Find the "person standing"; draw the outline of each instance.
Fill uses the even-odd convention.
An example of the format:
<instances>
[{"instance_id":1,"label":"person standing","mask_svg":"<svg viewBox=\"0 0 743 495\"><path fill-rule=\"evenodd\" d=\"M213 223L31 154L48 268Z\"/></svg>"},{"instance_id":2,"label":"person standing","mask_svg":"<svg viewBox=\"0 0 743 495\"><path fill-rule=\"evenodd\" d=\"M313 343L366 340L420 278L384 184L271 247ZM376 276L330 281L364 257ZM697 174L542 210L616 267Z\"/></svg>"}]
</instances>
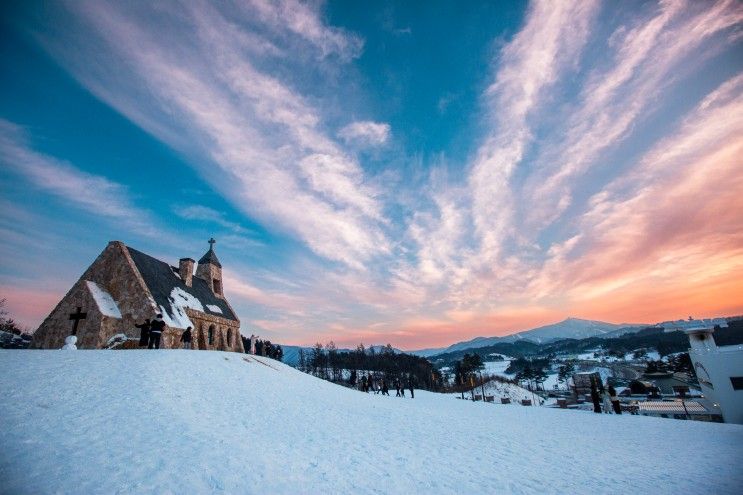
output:
<instances>
[{"instance_id":1,"label":"person standing","mask_svg":"<svg viewBox=\"0 0 743 495\"><path fill-rule=\"evenodd\" d=\"M605 389L604 390L602 394L602 409L603 413L610 414L612 413L612 408L609 390Z\"/></svg>"},{"instance_id":2,"label":"person standing","mask_svg":"<svg viewBox=\"0 0 743 495\"><path fill-rule=\"evenodd\" d=\"M611 403L615 414L620 415L621 413L621 406L615 388L610 384L608 388Z\"/></svg>"},{"instance_id":3,"label":"person standing","mask_svg":"<svg viewBox=\"0 0 743 495\"><path fill-rule=\"evenodd\" d=\"M384 378L382 378L381 383L382 395L386 395L389 396L389 389L387 384Z\"/></svg>"},{"instance_id":4,"label":"person standing","mask_svg":"<svg viewBox=\"0 0 743 495\"><path fill-rule=\"evenodd\" d=\"M162 314L158 314L155 320L151 322L150 330L149 335L149 340L148 349L159 349L160 347L161 335L166 325L163 319Z\"/></svg>"},{"instance_id":5,"label":"person standing","mask_svg":"<svg viewBox=\"0 0 743 495\"><path fill-rule=\"evenodd\" d=\"M368 385L367 378L368 377L364 376L362 378L362 391L366 393L368 393Z\"/></svg>"},{"instance_id":6,"label":"person standing","mask_svg":"<svg viewBox=\"0 0 743 495\"><path fill-rule=\"evenodd\" d=\"M597 386L593 377L591 377L591 397L594 408L594 413L601 413L601 409L599 392Z\"/></svg>"},{"instance_id":7,"label":"person standing","mask_svg":"<svg viewBox=\"0 0 743 495\"><path fill-rule=\"evenodd\" d=\"M181 336L182 348L185 349L192 349L192 327L188 326Z\"/></svg>"},{"instance_id":8,"label":"person standing","mask_svg":"<svg viewBox=\"0 0 743 495\"><path fill-rule=\"evenodd\" d=\"M412 398L414 399L414 384L412 376L408 381L408 387Z\"/></svg>"},{"instance_id":9,"label":"person standing","mask_svg":"<svg viewBox=\"0 0 743 495\"><path fill-rule=\"evenodd\" d=\"M253 334L251 334L250 341L250 354L255 355L256 353L256 342L257 338L258 337Z\"/></svg>"},{"instance_id":10,"label":"person standing","mask_svg":"<svg viewBox=\"0 0 743 495\"><path fill-rule=\"evenodd\" d=\"M396 397L400 397L400 382L398 378L395 378L394 383L394 385L396 389Z\"/></svg>"},{"instance_id":11,"label":"person standing","mask_svg":"<svg viewBox=\"0 0 743 495\"><path fill-rule=\"evenodd\" d=\"M139 347L145 347L148 345L150 328L151 322L150 324L150 319L145 319L144 323L140 325L135 324L135 328L140 328L140 332Z\"/></svg>"}]
</instances>

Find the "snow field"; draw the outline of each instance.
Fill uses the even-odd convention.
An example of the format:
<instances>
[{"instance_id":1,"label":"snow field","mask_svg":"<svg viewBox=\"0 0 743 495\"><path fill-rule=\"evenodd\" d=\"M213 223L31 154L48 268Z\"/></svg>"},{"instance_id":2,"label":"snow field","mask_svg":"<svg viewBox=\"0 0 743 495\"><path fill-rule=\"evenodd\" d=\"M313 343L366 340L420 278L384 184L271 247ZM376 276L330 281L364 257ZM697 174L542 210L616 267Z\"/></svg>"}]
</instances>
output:
<instances>
[{"instance_id":1,"label":"snow field","mask_svg":"<svg viewBox=\"0 0 743 495\"><path fill-rule=\"evenodd\" d=\"M322 493L616 493L621 492L684 493L737 493L743 481L739 463L743 449L743 426L667 420L632 416L611 416L571 411L476 403L416 390L415 399L366 394L325 382L271 360L234 353L168 350L94 351L46 351L0 350L0 415L4 426L0 431L0 492L13 494L74 493Z\"/></svg>"}]
</instances>

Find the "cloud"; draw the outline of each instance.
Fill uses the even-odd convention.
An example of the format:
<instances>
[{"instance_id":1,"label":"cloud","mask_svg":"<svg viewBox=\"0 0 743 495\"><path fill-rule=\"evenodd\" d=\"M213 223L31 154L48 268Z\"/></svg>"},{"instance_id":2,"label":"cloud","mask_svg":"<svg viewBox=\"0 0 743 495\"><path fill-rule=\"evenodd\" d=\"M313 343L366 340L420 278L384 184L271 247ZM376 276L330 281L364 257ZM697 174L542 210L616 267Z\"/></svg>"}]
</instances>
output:
<instances>
[{"instance_id":1,"label":"cloud","mask_svg":"<svg viewBox=\"0 0 743 495\"><path fill-rule=\"evenodd\" d=\"M227 281L250 321L296 342L324 337L380 343L388 340L411 347L446 343L456 338L522 329L574 314L600 319L653 321L652 312L638 309L647 299L665 316L688 305L714 312L740 307L729 294L740 293L741 240L741 164L740 79L727 76L735 67L699 73L701 67L723 51L720 66L732 63L742 12L735 1L705 2L663 1L629 10L595 1L531 2L521 27L503 44L475 85L486 88L480 96L479 127L468 144L472 154L456 163L441 156L390 156L393 166L375 175L365 168L361 148L382 147L392 155L390 125L372 120L352 122L337 130L338 118L346 109L335 104L336 78L362 52L362 38L327 24L320 3L268 2L252 0L229 12L224 4L190 3L181 6L87 2L68 2L71 17L42 43L90 91L185 157L213 189L238 211L273 234L286 234L298 240L279 276L270 261L259 275L254 268L236 269ZM176 210L182 218L213 223L240 238L240 223L207 206L191 205ZM109 182L95 182L115 198L106 214L115 219L132 203L125 188ZM438 110L452 115L451 95L443 95ZM701 101L696 94L719 82L720 86ZM96 178L72 171L79 185ZM72 196L62 180L55 194ZM78 204L89 209L96 199L81 198ZM642 133L656 118L663 127ZM704 289L718 300L704 300Z\"/></svg>"},{"instance_id":2,"label":"cloud","mask_svg":"<svg viewBox=\"0 0 743 495\"><path fill-rule=\"evenodd\" d=\"M558 2L537 2L530 4L524 28L502 49L495 80L488 88L486 96L494 130L488 135L478 151L469 176L474 224L479 237L482 261L492 263L501 252L503 241L511 226L514 203L510 180L515 169L522 161L526 148L532 139L528 118L543 104L546 90L553 86L564 72L573 68L588 39L591 24L598 9L598 3L593 1Z\"/></svg>"},{"instance_id":3,"label":"cloud","mask_svg":"<svg viewBox=\"0 0 743 495\"><path fill-rule=\"evenodd\" d=\"M0 161L41 189L46 191L87 212L92 215L119 222L121 226L133 232L149 237L165 239L163 233L157 228L149 212L135 206L126 187L101 176L86 173L65 162L31 149L26 134L22 128L10 122L0 119Z\"/></svg>"},{"instance_id":4,"label":"cloud","mask_svg":"<svg viewBox=\"0 0 743 495\"><path fill-rule=\"evenodd\" d=\"M389 251L378 195L360 165L321 129L322 113L289 82L267 72L261 58L235 42L235 33L249 32L256 35L281 28L321 48L324 53L348 54L354 38L323 25L317 12L297 2L253 3L263 32L250 25L231 22L208 4L191 4L176 16L169 16L161 25L145 5L132 8L98 2L72 2L67 5L84 32L100 41L93 52L89 39L77 46L74 35L66 31L59 36L67 43L46 41L47 48L68 67L92 92L144 128L183 153L208 181L246 215L271 224L298 238L318 255L361 270L365 261ZM112 74L95 68L115 64L126 69ZM303 64L302 59L285 61L289 64ZM170 34L166 42L161 35L164 29ZM255 36L239 38L249 44Z\"/></svg>"},{"instance_id":5,"label":"cloud","mask_svg":"<svg viewBox=\"0 0 743 495\"><path fill-rule=\"evenodd\" d=\"M743 162L743 75L727 81L705 98L686 118L673 135L661 140L625 174L617 178L592 197L590 207L579 219L580 236L553 247L544 269L532 287L542 294L561 289L577 300L597 301L618 296L640 300L642 293L659 295L666 290L677 291L678 287L712 288L719 284L729 285L731 277L743 264L743 220L737 212L743 208L743 203L738 192L743 185L743 177L740 172ZM724 299L730 308L735 297L731 295ZM688 297L696 297L692 290Z\"/></svg>"},{"instance_id":6,"label":"cloud","mask_svg":"<svg viewBox=\"0 0 743 495\"><path fill-rule=\"evenodd\" d=\"M360 56L363 48L364 42L360 37L338 28L326 26L321 19L319 11L312 4L293 0L280 0L276 1L262 0L249 0L246 4L246 13L251 16L257 16L266 25L277 31L290 32L309 42L320 50L322 57L336 55L341 59L346 61Z\"/></svg>"},{"instance_id":7,"label":"cloud","mask_svg":"<svg viewBox=\"0 0 743 495\"><path fill-rule=\"evenodd\" d=\"M369 121L358 121L347 125L338 132L338 136L346 142L366 146L379 146L385 144L388 140L390 136L390 125L386 123L380 123Z\"/></svg>"},{"instance_id":8,"label":"cloud","mask_svg":"<svg viewBox=\"0 0 743 495\"><path fill-rule=\"evenodd\" d=\"M682 1L661 2L656 15L639 21L631 28L622 27L612 35L613 49L609 71L595 69L582 89L578 108L574 109L554 145L546 147L539 160L545 167L528 182L530 203L538 205L529 214L531 220L543 225L552 221L565 210L572 200L572 191L576 184L576 178L590 167L603 165L598 159L600 153L626 139L634 124L649 117L662 99L662 92L681 77L691 63L699 65L714 52L698 53L693 59L689 56L700 48L704 42L743 22L743 12L736 1L720 1L713 5L703 4L692 6Z\"/></svg>"}]
</instances>

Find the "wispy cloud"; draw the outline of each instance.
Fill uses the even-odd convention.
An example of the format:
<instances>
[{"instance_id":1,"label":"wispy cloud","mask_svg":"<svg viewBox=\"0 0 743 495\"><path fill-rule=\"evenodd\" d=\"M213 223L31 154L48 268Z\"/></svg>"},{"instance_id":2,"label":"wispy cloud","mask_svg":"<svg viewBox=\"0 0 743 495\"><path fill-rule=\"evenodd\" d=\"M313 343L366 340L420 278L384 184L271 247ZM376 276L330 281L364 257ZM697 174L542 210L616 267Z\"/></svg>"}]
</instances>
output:
<instances>
[{"instance_id":1,"label":"wispy cloud","mask_svg":"<svg viewBox=\"0 0 743 495\"><path fill-rule=\"evenodd\" d=\"M52 49L92 91L136 122L187 155L201 171L202 175L246 214L274 224L304 241L316 254L361 269L364 261L389 250L376 193L358 162L321 130L322 114L288 82L257 68L255 55L234 44L234 33L249 28L236 26L207 4L194 4L168 21L173 43L163 43L158 24L150 20L147 7L126 9L98 2L72 2L68 7L102 40L104 49L94 52L83 47L53 45ZM267 3L257 2L253 6L270 30L280 26L318 45L325 54L336 51L345 53L359 42L353 37L322 25L317 12L294 2ZM96 73L92 61L121 64L130 70L115 75Z\"/></svg>"},{"instance_id":2,"label":"wispy cloud","mask_svg":"<svg viewBox=\"0 0 743 495\"><path fill-rule=\"evenodd\" d=\"M743 207L743 202L737 193L743 185L743 158L743 77L739 76L728 81L702 101L686 119L674 135L660 141L626 174L619 177L593 196L590 207L580 219L581 235L553 248L544 270L534 283L540 294L548 294L559 288L570 291L571 297L589 300L600 299L613 293L651 293L677 286L711 287L725 280L743 264L743 220L737 212Z\"/></svg>"},{"instance_id":3,"label":"wispy cloud","mask_svg":"<svg viewBox=\"0 0 743 495\"><path fill-rule=\"evenodd\" d=\"M246 4L246 13L251 16L257 15L265 24L277 31L290 32L309 42L318 48L323 56L336 55L345 61L359 56L363 48L363 40L359 37L338 28L328 26L322 21L320 13L316 5L295 0L280 0L276 1L258 0L249 0Z\"/></svg>"},{"instance_id":4,"label":"wispy cloud","mask_svg":"<svg viewBox=\"0 0 743 495\"><path fill-rule=\"evenodd\" d=\"M469 177L473 206L472 211L475 228L479 237L482 262L491 263L500 255L504 238L510 234L514 201L510 181L515 168L522 162L527 145L533 140L528 118L545 102L545 91L555 84L560 76L574 67L588 39L591 23L598 9L598 3L593 1L557 2L537 2L531 3L524 28L502 49L495 80L489 87L486 95L494 130L480 147Z\"/></svg>"},{"instance_id":5,"label":"wispy cloud","mask_svg":"<svg viewBox=\"0 0 743 495\"><path fill-rule=\"evenodd\" d=\"M722 1L710 6L705 4L691 5L684 1L668 1L660 4L656 15L640 20L632 28L621 27L611 37L614 46L609 70L594 70L582 90L580 106L573 110L566 126L567 132L562 129L553 146L543 148L542 156L538 160L543 167L526 186L530 193L530 203L537 205L529 214L537 221L553 221L571 202L575 179L588 168L597 164L599 154L624 140L637 121L649 117L662 99L662 92L682 76L690 64L702 65L705 53L697 53L690 63L690 55L711 37L743 22L743 13L737 1Z\"/></svg>"},{"instance_id":6,"label":"wispy cloud","mask_svg":"<svg viewBox=\"0 0 743 495\"><path fill-rule=\"evenodd\" d=\"M164 234L157 228L149 212L136 206L132 200L126 187L101 176L90 174L80 170L68 163L36 151L30 147L26 133L22 128L10 122L0 119L0 161L32 183L36 187L54 195L92 215L119 222L126 229L144 236L164 238Z\"/></svg>"},{"instance_id":7,"label":"wispy cloud","mask_svg":"<svg viewBox=\"0 0 743 495\"><path fill-rule=\"evenodd\" d=\"M357 121L347 125L338 132L338 136L348 143L354 143L369 146L377 146L385 144L388 140L390 136L390 126L386 123L380 123L369 121Z\"/></svg>"}]
</instances>

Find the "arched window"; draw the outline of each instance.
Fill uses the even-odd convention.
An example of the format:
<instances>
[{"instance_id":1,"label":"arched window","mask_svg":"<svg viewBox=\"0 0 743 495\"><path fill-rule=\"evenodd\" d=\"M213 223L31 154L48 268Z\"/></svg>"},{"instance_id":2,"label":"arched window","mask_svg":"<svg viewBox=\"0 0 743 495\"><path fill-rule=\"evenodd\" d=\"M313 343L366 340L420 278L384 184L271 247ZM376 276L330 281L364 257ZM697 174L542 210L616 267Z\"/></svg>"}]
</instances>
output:
<instances>
[{"instance_id":1,"label":"arched window","mask_svg":"<svg viewBox=\"0 0 743 495\"><path fill-rule=\"evenodd\" d=\"M208 343L209 345L213 345L214 343L214 333L215 329L214 325L210 325L209 329L208 330Z\"/></svg>"},{"instance_id":2,"label":"arched window","mask_svg":"<svg viewBox=\"0 0 743 495\"><path fill-rule=\"evenodd\" d=\"M232 345L232 330L230 329L228 329L227 334L227 343L228 347L231 347Z\"/></svg>"}]
</instances>

